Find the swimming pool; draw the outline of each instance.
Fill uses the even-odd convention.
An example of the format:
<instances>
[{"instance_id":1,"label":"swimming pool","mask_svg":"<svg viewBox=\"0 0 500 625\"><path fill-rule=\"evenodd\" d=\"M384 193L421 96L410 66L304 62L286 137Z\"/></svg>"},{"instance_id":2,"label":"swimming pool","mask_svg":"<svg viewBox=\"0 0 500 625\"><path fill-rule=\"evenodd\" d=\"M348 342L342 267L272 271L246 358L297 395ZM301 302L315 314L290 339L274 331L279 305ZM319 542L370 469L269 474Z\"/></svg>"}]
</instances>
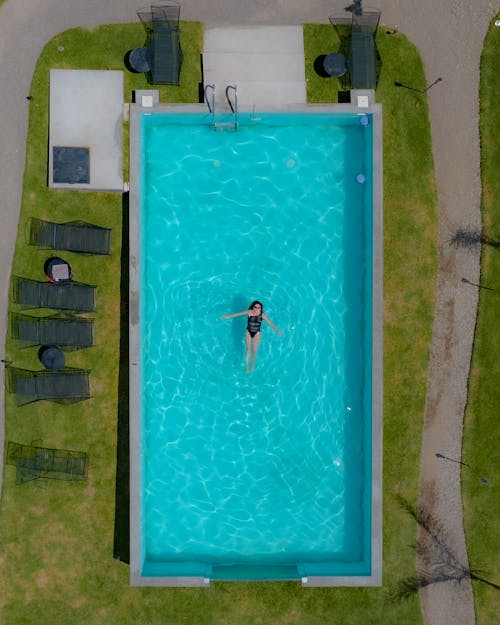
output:
<instances>
[{"instance_id":1,"label":"swimming pool","mask_svg":"<svg viewBox=\"0 0 500 625\"><path fill-rule=\"evenodd\" d=\"M317 112L310 114L240 114L238 132L214 131L204 113L138 114L138 208L136 229L131 227L131 265L137 273L138 290L133 294L138 331L131 343L131 395L137 394L137 418L131 423L132 475L131 489L132 565L136 583L161 580L260 579L371 579L374 573L374 515L373 460L373 387L374 301L373 114ZM263 299L267 313L284 334L280 336L264 327L255 373L244 374L244 319L221 321L221 314L246 309L252 299Z\"/></svg>"}]
</instances>

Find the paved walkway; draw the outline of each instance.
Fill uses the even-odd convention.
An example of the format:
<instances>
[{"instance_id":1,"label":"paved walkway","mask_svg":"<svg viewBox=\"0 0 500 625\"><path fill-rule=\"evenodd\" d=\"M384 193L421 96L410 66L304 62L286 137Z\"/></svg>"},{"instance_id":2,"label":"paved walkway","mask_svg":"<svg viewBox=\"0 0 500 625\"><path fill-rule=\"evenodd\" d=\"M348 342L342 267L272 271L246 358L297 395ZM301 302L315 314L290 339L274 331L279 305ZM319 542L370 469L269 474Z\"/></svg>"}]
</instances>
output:
<instances>
[{"instance_id":1,"label":"paved walkway","mask_svg":"<svg viewBox=\"0 0 500 625\"><path fill-rule=\"evenodd\" d=\"M435 452L458 458L461 452L462 422L477 303L477 291L460 281L463 276L476 283L479 278L479 261L445 244L455 227L480 224L478 101L479 61L488 24L498 6L491 0L441 0L380 0L376 5L382 9L383 24L396 24L420 49L429 83L440 75L444 81L428 92L438 192L440 244L439 277L421 463L422 503L447 527L447 538L464 564L467 560L462 522L462 512L458 464L437 461ZM2 140L2 166L0 170L0 212L2 219L0 238L0 337L6 336L8 282L16 235L21 198L29 106L37 103L26 101L35 64L44 44L56 34L70 27L134 21L139 0L45 0L40 4L29 0L6 0L0 8L0 70L2 86L0 93L0 136ZM221 0L213 3L183 0L181 18L200 20L209 26L238 25L294 25L309 22L325 22L333 11L331 2L324 0L255 0ZM450 582L429 586L421 595L425 622L429 625L471 625L475 622L471 584L464 582L460 585ZM0 379L0 422L3 418L3 379ZM0 448L3 449L3 427L0 427ZM4 358L3 339L0 352Z\"/></svg>"}]
</instances>

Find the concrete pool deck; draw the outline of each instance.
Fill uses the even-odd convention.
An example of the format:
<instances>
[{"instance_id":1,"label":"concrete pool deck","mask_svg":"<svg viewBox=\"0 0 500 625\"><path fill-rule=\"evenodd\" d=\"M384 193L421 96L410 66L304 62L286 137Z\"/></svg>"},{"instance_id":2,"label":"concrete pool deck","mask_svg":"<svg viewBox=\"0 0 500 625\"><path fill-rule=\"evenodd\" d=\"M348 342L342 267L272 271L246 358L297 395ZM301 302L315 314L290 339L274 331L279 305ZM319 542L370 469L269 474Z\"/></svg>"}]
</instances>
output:
<instances>
[{"instance_id":1,"label":"concrete pool deck","mask_svg":"<svg viewBox=\"0 0 500 625\"><path fill-rule=\"evenodd\" d=\"M478 103L479 65L485 32L499 5L489 0L478 0L472 5L445 0L438 4L430 0L380 0L377 5L382 11L382 23L397 25L419 48L429 83L441 75L444 83L428 92L438 192L439 240L443 247L440 262L429 390L428 416L422 450L422 475L427 477L423 485L436 481L433 493L450 534L465 550L457 464L450 463L436 464L435 451L456 451L460 458L463 412L466 389L461 383L468 372L477 304L474 293L460 281L464 275L474 282L479 276L479 261L446 245L451 228L480 222ZM3 62L0 70L5 87L0 94L1 109L10 113L0 118L0 127L4 148L0 173L2 228L0 232L0 261L2 266L0 292L4 308L0 318L0 335L6 335L9 277L16 237L22 191L29 108L37 103L26 101L36 61L45 43L58 33L75 26L90 27L105 23L132 22L139 4L134 0L109 0L104 4L96 0L49 0L39 5L27 0L6 0L0 8L0 52ZM298 24L310 22L327 23L327 16L333 12L331 3L321 0L306 4L301 1L249 3L245 0L202 4L194 0L183 0L182 19L204 21L207 25L248 24ZM430 586L422 592L424 622L434 625L469 625L475 622L471 584L450 582ZM0 375L0 450L3 450L4 385L2 368ZM454 310L460 311L459 317L449 315ZM446 352L446 345L453 345L453 350Z\"/></svg>"},{"instance_id":2,"label":"concrete pool deck","mask_svg":"<svg viewBox=\"0 0 500 625\"><path fill-rule=\"evenodd\" d=\"M215 85L215 102L217 110L227 111L228 105L225 96L226 85L237 84L238 94L238 104L241 110L251 110L253 106L262 111L281 106L285 103L306 105L306 89L304 59L303 30L301 26L265 26L259 27L236 26L232 27L206 28L204 35L203 66L204 83Z\"/></svg>"}]
</instances>

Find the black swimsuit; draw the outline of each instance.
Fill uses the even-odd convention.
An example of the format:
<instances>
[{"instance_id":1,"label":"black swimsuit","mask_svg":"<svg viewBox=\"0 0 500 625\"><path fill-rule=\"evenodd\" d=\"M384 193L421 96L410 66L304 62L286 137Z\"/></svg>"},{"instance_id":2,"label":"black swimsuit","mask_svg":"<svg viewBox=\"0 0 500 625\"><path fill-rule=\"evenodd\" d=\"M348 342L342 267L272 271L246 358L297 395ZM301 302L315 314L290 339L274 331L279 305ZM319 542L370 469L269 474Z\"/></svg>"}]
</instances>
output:
<instances>
[{"instance_id":1,"label":"black swimsuit","mask_svg":"<svg viewBox=\"0 0 500 625\"><path fill-rule=\"evenodd\" d=\"M261 328L262 318L262 314L256 316L248 316L247 330L252 338L258 333L260 332Z\"/></svg>"}]
</instances>

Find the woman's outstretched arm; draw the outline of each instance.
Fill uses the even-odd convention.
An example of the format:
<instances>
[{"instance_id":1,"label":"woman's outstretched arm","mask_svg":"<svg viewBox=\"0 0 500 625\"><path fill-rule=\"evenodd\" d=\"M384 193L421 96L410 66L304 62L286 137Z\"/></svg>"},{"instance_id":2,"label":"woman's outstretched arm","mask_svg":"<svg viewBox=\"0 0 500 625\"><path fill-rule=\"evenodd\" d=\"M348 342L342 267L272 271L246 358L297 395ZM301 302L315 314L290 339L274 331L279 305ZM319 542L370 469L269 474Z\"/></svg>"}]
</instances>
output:
<instances>
[{"instance_id":1,"label":"woman's outstretched arm","mask_svg":"<svg viewBox=\"0 0 500 625\"><path fill-rule=\"evenodd\" d=\"M263 312L262 317L278 334L282 334L282 331L277 328L266 314L265 315Z\"/></svg>"},{"instance_id":2,"label":"woman's outstretched arm","mask_svg":"<svg viewBox=\"0 0 500 625\"><path fill-rule=\"evenodd\" d=\"M245 310L243 311L225 315L222 315L220 316L224 319L228 319L240 316L253 314L251 313L253 312L249 310Z\"/></svg>"}]
</instances>

